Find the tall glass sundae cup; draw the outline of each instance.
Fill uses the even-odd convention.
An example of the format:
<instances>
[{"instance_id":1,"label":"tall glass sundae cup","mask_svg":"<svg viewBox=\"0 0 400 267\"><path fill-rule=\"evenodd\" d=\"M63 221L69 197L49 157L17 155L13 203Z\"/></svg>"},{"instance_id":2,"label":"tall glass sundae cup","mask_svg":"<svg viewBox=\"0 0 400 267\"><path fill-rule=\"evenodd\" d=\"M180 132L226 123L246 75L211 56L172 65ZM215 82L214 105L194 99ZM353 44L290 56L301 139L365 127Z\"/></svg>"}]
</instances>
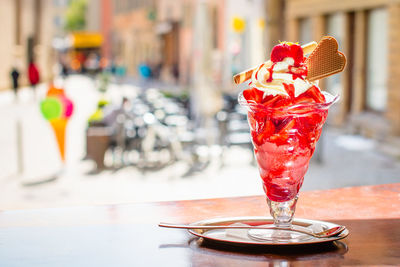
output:
<instances>
[{"instance_id":1,"label":"tall glass sundae cup","mask_svg":"<svg viewBox=\"0 0 400 267\"><path fill-rule=\"evenodd\" d=\"M316 84L307 82L304 76L299 75L293 79L288 77L293 77L291 66L296 64L291 60L286 59L288 67L274 68L274 63L264 72L254 73L250 88L239 94L239 103L247 109L254 151L268 204L275 228L271 230L259 229L253 229L249 231L249 236L259 240L274 242L295 242L307 240L310 236L292 231L292 223L299 191L301 187L317 142L320 137L322 129L328 114L328 109L338 98L326 93L322 93ZM273 70L279 70L291 76L278 75L273 76ZM286 93L276 92L280 87L276 85L282 85ZM260 89L260 78L256 75L261 75L264 82ZM306 67L300 63L296 70ZM292 82L296 79L300 79L301 81ZM284 76L289 80L282 80ZM274 91L276 94L267 94ZM260 67L257 71L263 70Z\"/></svg>"},{"instance_id":2,"label":"tall glass sundae cup","mask_svg":"<svg viewBox=\"0 0 400 267\"><path fill-rule=\"evenodd\" d=\"M328 113L328 108L338 99L326 93L326 102L301 104L289 107L267 107L255 103L249 104L244 98L242 93L239 97L239 103L247 109L254 151L271 215L274 221L274 225L280 228L290 228L294 214L299 191L301 187L317 142L321 134L322 128ZM250 234L255 237L273 241L310 238L308 236L290 231L251 230Z\"/></svg>"}]
</instances>

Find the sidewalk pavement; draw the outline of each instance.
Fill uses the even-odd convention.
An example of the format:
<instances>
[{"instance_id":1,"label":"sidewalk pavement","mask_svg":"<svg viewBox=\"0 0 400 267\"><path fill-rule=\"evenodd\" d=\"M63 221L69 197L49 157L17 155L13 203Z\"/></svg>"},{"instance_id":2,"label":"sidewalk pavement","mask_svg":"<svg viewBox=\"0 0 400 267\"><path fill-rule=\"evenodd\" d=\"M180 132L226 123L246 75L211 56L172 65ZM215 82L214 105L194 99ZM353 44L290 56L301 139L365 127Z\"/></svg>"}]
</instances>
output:
<instances>
[{"instance_id":1,"label":"sidewalk pavement","mask_svg":"<svg viewBox=\"0 0 400 267\"><path fill-rule=\"evenodd\" d=\"M252 151L237 147L230 148L224 155L224 164L221 168L219 149L215 149L211 156L210 164L205 170L188 177L183 177L189 166L185 163L179 162L158 171L141 171L132 166L116 170L107 170L95 175L88 174L95 165L89 161L82 161L85 147L85 130L88 117L95 108L100 95L97 91L95 81L83 76L71 76L65 83L66 92L75 104L75 112L68 125L67 162L63 172L54 181L33 186L24 186L24 184L52 176L60 170L61 165L53 134L49 125L42 117L39 110L39 100L43 98L46 90L45 84L38 88L36 99L28 88L21 90L18 104L14 103L11 92L0 92L0 120L2 127L0 134L0 168L2 172L0 176L0 185L2 189L0 196L0 210L53 207L77 205L93 205L136 202L207 198L263 194L261 183L256 166L251 164ZM301 191L351 186L399 182L400 164L396 159L380 153L377 148L380 145L372 140L354 136L343 135L342 131L326 128L318 149L322 149L323 165L312 160ZM18 119L22 121L23 137L24 174L17 174L16 129L16 123ZM108 96L116 102L125 94L134 95L139 88L132 85L111 85Z\"/></svg>"}]
</instances>

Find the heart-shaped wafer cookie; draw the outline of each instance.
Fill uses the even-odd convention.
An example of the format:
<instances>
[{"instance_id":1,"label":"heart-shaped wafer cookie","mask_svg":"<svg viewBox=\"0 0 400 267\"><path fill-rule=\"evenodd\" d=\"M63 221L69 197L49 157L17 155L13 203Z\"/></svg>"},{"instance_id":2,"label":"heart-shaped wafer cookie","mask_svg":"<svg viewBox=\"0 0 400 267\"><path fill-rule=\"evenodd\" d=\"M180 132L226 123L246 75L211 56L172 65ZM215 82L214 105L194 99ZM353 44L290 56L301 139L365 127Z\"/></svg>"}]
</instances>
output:
<instances>
[{"instance_id":1,"label":"heart-shaped wafer cookie","mask_svg":"<svg viewBox=\"0 0 400 267\"><path fill-rule=\"evenodd\" d=\"M342 71L345 67L346 63L346 59L345 55L338 50L338 44L335 38L328 36L324 36L318 44L318 45L315 49L310 55L307 59L306 62L308 69L307 80L312 81L321 79L337 73Z\"/></svg>"}]
</instances>

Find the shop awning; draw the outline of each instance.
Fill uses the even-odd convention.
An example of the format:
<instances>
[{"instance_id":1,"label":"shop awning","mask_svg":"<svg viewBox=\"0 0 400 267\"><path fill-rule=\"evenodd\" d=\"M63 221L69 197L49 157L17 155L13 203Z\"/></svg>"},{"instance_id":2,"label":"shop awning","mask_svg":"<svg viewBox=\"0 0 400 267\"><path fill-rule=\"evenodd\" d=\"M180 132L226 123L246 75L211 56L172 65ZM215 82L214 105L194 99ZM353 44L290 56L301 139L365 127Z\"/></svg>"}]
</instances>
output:
<instances>
[{"instance_id":1,"label":"shop awning","mask_svg":"<svg viewBox=\"0 0 400 267\"><path fill-rule=\"evenodd\" d=\"M78 33L73 33L70 35L71 45L74 48L94 48L99 47L102 45L103 41L103 37L101 34L97 33L84 32L80 32Z\"/></svg>"}]
</instances>

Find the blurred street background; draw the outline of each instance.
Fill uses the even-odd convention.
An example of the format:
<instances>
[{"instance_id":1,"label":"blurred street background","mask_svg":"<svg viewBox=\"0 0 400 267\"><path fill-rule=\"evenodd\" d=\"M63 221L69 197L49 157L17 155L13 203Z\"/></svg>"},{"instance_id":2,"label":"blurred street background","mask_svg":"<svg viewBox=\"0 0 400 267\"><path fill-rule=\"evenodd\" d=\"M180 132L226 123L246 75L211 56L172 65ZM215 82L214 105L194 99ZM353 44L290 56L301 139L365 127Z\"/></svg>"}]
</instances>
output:
<instances>
[{"instance_id":1,"label":"blurred street background","mask_svg":"<svg viewBox=\"0 0 400 267\"><path fill-rule=\"evenodd\" d=\"M246 113L237 103L237 95L246 85L235 86L232 81L232 75L268 60L271 48L281 40L306 43L326 35L333 35L339 41L339 49L347 55L348 65L344 72L319 82L321 88L342 97L332 108L301 190L325 189L361 185L400 182L400 88L396 79L400 74L400 4L392 1L366 1L365 5L361 1L295 0L98 0L3 0L0 12L3 28L0 46L0 210L204 198L264 194L253 155ZM64 152L60 153L53 119L66 123ZM62 96L63 116L58 108L50 91ZM71 107L70 114L64 114L67 107Z\"/></svg>"}]
</instances>

